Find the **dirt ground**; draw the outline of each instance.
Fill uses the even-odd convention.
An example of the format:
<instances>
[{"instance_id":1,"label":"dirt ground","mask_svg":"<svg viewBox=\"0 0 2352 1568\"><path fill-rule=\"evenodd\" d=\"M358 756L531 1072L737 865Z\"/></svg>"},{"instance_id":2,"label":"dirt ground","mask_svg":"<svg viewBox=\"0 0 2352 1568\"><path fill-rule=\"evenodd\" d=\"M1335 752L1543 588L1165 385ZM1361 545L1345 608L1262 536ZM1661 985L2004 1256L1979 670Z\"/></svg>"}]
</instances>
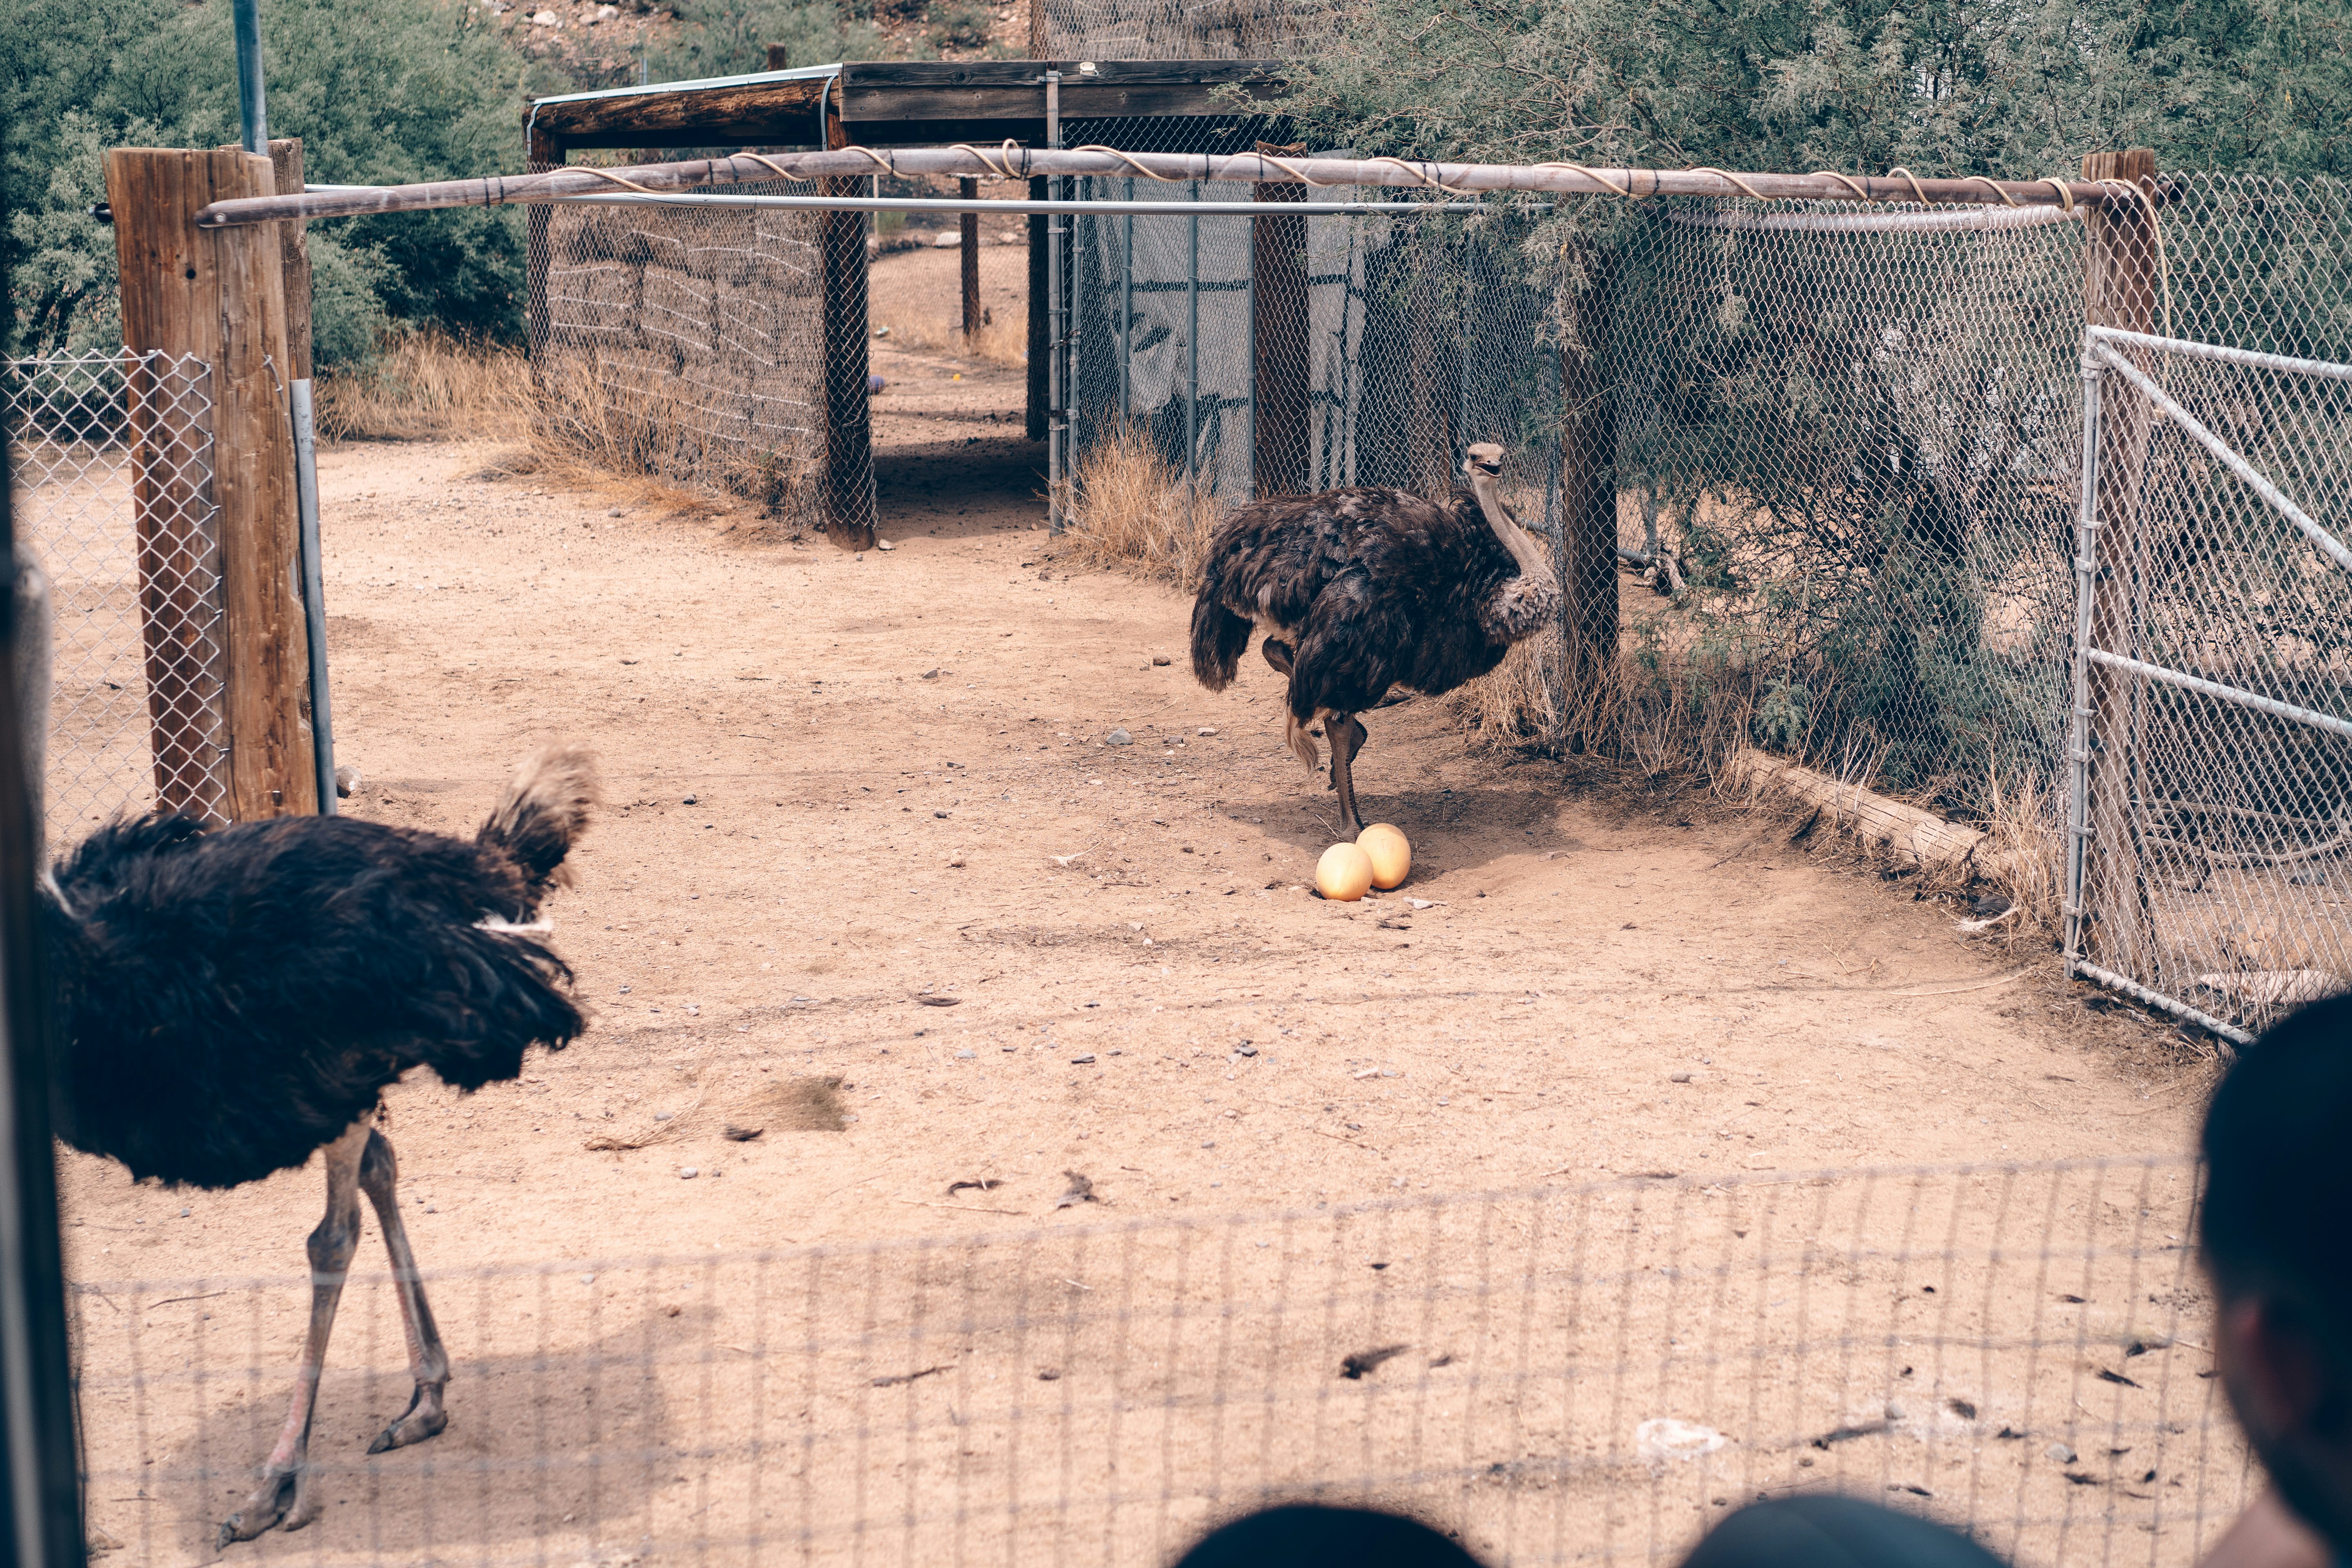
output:
<instances>
[{"instance_id":1,"label":"dirt ground","mask_svg":"<svg viewBox=\"0 0 2352 1568\"><path fill-rule=\"evenodd\" d=\"M584 741L602 759L607 801L550 913L597 1021L577 1044L470 1098L420 1078L387 1096L412 1236L426 1268L968 1236L1054 1222L1245 1213L1396 1194L1465 1192L1654 1173L1711 1174L2177 1152L2188 1148L2209 1071L2171 1033L2058 983L2045 948L1960 935L1951 909L1687 795L1621 794L1551 763L1476 753L1437 700L1380 710L1357 772L1368 815L1408 832L1417 860L1406 887L1357 905L1325 904L1307 889L1336 809L1282 745L1278 679L1251 653L1234 689L1211 696L1185 668L1186 602L1166 589L1064 568L1044 530L1037 450L1020 435L1021 372L877 347L881 551L852 555L817 535L791 541L747 510L688 517L504 473L492 447L467 444L346 447L320 458L339 758L364 775L351 813L470 834L517 757L546 740ZM86 1281L296 1275L321 1200L315 1169L214 1194L135 1187L114 1164L64 1157L71 1273ZM793 1130L795 1112L775 1083L835 1076L843 1129ZM320 1445L351 1445L399 1409L396 1379L321 1423ZM200 1502L141 1534L156 1561L204 1556ZM291 1313L244 1347L274 1381L299 1340ZM1071 1170L1090 1177L1096 1203L1057 1212ZM142 1429L148 1464L173 1443Z\"/></svg>"}]
</instances>

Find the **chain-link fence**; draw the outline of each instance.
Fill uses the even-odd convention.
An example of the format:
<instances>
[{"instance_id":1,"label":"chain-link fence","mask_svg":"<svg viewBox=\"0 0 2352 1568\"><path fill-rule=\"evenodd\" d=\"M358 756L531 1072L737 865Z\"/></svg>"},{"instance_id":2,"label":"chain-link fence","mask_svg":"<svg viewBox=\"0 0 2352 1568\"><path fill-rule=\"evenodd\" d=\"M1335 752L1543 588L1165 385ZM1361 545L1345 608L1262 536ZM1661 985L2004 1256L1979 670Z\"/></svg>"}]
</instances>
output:
<instances>
[{"instance_id":1,"label":"chain-link fence","mask_svg":"<svg viewBox=\"0 0 2352 1568\"><path fill-rule=\"evenodd\" d=\"M841 1561L1162 1563L1219 1520L1276 1499L1362 1500L1429 1517L1493 1563L1668 1562L1727 1510L1759 1497L1840 1489L1952 1522L2020 1563L2192 1563L2249 1494L2250 1465L2211 1377L2207 1296L2190 1255L2194 1163L2158 1157L2090 1163L1671 1180L1327 1205L1273 1215L1117 1221L1119 1208L1158 1203L1148 1176L1097 1178L1090 1202L1034 1214L1040 1228L679 1259L593 1258L425 1273L455 1359L449 1431L424 1447L362 1457L408 1394L404 1334L391 1281L369 1269L346 1289L310 1442L325 1512L295 1541L267 1535L250 1550L322 1562ZM144 1562L205 1553L280 1423L285 1370L309 1316L307 1276L261 1279L81 1278L71 1292L95 1523ZM1010 1190L927 1197L961 1226L1001 1226Z\"/></svg>"},{"instance_id":2,"label":"chain-link fence","mask_svg":"<svg viewBox=\"0 0 2352 1568\"><path fill-rule=\"evenodd\" d=\"M1161 0L1139 6L1129 0L1035 0L1042 7L1042 58L1055 59L1169 59L1286 58L1300 57L1338 34L1344 11L1332 0Z\"/></svg>"},{"instance_id":3,"label":"chain-link fence","mask_svg":"<svg viewBox=\"0 0 2352 1568\"><path fill-rule=\"evenodd\" d=\"M2352 971L2352 930L2342 914L2343 857L2352 846L2352 366L2091 328L2084 369L2099 378L2091 443L2095 494L2084 511L2080 700L2069 827L2080 857L2068 949L2111 980L2212 1016L2242 1035L2297 1004L2339 989Z\"/></svg>"},{"instance_id":4,"label":"chain-link fence","mask_svg":"<svg viewBox=\"0 0 2352 1568\"><path fill-rule=\"evenodd\" d=\"M195 357L118 352L62 354L5 363L5 426L16 489L15 518L47 576L52 599L54 688L47 735L46 816L52 841L68 841L113 815L161 806L216 822L226 820L226 662L220 547L213 485L211 369Z\"/></svg>"},{"instance_id":5,"label":"chain-link fence","mask_svg":"<svg viewBox=\"0 0 2352 1568\"><path fill-rule=\"evenodd\" d=\"M557 207L537 226L532 359L543 430L553 439L614 467L738 491L779 510L813 509L828 475L825 213L793 210L735 211L582 205ZM773 182L741 194L814 195L812 183Z\"/></svg>"}]
</instances>

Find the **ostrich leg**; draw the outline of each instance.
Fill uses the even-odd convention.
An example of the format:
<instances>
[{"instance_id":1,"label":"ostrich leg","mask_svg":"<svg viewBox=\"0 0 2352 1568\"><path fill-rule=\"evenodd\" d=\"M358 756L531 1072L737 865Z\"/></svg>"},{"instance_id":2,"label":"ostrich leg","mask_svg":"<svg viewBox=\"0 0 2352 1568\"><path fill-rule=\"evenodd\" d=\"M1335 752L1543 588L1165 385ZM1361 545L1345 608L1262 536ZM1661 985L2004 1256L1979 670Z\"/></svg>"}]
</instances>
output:
<instances>
[{"instance_id":1,"label":"ostrich leg","mask_svg":"<svg viewBox=\"0 0 2352 1568\"><path fill-rule=\"evenodd\" d=\"M331 1328L360 1229L358 1184L362 1156L372 1131L363 1118L323 1149L329 1194L324 1217L307 1241L312 1274L313 1300L310 1323L287 1417L257 1486L239 1509L220 1525L217 1546L253 1539L283 1521L289 1529L299 1528L315 1517L320 1504L306 1456L320 1378Z\"/></svg>"},{"instance_id":2,"label":"ostrich leg","mask_svg":"<svg viewBox=\"0 0 2352 1568\"><path fill-rule=\"evenodd\" d=\"M449 1366L396 1205L396 1160L391 1144L379 1132L369 1133L357 1178L375 1209L392 1262L415 1385L408 1410L376 1436L367 1451L372 1455L418 1442L441 1433L446 1423L444 1398Z\"/></svg>"},{"instance_id":3,"label":"ostrich leg","mask_svg":"<svg viewBox=\"0 0 2352 1568\"><path fill-rule=\"evenodd\" d=\"M1325 721L1325 732L1332 746L1331 785L1339 794L1341 811L1339 829L1342 837L1352 839L1364 826L1359 815L1352 778L1352 761L1369 734L1354 715L1334 715Z\"/></svg>"}]
</instances>

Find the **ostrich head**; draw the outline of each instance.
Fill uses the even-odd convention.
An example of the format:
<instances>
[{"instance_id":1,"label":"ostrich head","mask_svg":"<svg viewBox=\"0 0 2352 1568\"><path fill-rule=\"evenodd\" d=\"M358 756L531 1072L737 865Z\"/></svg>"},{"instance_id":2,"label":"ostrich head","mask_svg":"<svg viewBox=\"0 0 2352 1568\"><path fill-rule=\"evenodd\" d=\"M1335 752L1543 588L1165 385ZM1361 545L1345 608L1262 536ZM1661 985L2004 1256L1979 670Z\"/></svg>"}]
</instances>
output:
<instances>
[{"instance_id":1,"label":"ostrich head","mask_svg":"<svg viewBox=\"0 0 2352 1568\"><path fill-rule=\"evenodd\" d=\"M1505 450L1499 444L1479 443L1467 447L1464 472L1475 489L1482 479L1490 482L1500 474Z\"/></svg>"}]
</instances>

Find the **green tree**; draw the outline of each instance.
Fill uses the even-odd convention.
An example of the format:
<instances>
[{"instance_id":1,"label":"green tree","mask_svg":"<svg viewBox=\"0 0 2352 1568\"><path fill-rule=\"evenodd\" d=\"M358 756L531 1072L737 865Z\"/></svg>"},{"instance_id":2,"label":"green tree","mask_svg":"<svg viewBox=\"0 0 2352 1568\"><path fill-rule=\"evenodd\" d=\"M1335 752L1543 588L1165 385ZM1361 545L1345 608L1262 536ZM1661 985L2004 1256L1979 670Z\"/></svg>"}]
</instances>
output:
<instances>
[{"instance_id":1,"label":"green tree","mask_svg":"<svg viewBox=\"0 0 2352 1568\"><path fill-rule=\"evenodd\" d=\"M1 246L20 286L11 346L25 350L117 341L113 237L84 211L103 195L103 149L124 144L211 146L235 140L239 123L228 0L19 0L0 11L0 120L12 129L0 168L0 199L12 216ZM316 183L384 184L457 177L520 165L527 67L505 47L487 12L454 0L268 0L263 12L270 131L304 139L307 176ZM316 313L321 361L362 355L385 321L510 340L521 330L522 226L512 210L467 210L337 220L310 229L320 284Z\"/></svg>"}]
</instances>

